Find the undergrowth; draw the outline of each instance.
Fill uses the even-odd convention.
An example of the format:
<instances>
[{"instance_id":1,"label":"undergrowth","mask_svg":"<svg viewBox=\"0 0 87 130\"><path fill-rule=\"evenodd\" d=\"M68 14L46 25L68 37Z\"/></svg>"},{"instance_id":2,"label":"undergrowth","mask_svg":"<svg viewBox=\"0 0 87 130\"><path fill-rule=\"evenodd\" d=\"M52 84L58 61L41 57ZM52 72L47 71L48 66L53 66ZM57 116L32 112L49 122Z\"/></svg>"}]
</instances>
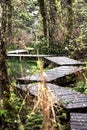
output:
<instances>
[{"instance_id":1,"label":"undergrowth","mask_svg":"<svg viewBox=\"0 0 87 130\"><path fill-rule=\"evenodd\" d=\"M3 103L3 101L1 98L0 103L0 130L62 130L61 127L60 121L59 120L55 113L54 107L55 107L52 99L52 95L46 83L46 76L43 67L43 65L42 60L41 62L39 58L37 64L37 68L38 68L41 75L41 83L39 85L40 87L37 98L34 98L32 99L30 93L29 95L29 90L28 92L23 94L23 92L19 93L21 92L15 87L15 83L10 83L13 85L10 88L10 93L11 95L9 99L6 103ZM57 105L60 106L59 102ZM60 108L59 106L58 109ZM8 71L10 71L9 69ZM30 101L32 100L32 102ZM3 105L4 104L6 105Z\"/></svg>"}]
</instances>

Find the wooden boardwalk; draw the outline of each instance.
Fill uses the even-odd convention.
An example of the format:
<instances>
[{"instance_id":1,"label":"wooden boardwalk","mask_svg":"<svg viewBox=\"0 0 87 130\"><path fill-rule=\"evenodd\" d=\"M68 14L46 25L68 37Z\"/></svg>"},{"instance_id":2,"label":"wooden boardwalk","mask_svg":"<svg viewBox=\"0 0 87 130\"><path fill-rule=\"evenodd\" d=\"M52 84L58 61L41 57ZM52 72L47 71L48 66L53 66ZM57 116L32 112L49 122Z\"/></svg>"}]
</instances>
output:
<instances>
[{"instance_id":1,"label":"wooden boardwalk","mask_svg":"<svg viewBox=\"0 0 87 130\"><path fill-rule=\"evenodd\" d=\"M62 77L64 77L73 73L75 73L83 70L83 67L79 67L69 66L60 66L62 67L57 67L46 71L45 74L46 78L46 82L51 82ZM41 74L32 74L34 75L29 75L25 77L19 78L18 79L19 84L20 83L24 83L37 82L41 81Z\"/></svg>"},{"instance_id":2,"label":"wooden boardwalk","mask_svg":"<svg viewBox=\"0 0 87 130\"><path fill-rule=\"evenodd\" d=\"M35 55L21 54L8 54L8 57L14 57L18 58L20 57L30 59L38 59L38 57L41 58L45 58L45 60L53 63L57 65L60 65L60 67L56 67L52 69L48 70L44 73L45 78L47 87L48 87L50 92L52 96L52 100L54 104L60 103L69 113L70 115L70 129L73 130L87 130L87 113L80 113L81 112L87 111L87 95L83 94L80 93L65 87L62 87L57 84L57 85L51 83L58 79L62 78L63 80L63 77L70 76L72 74L76 74L84 70L84 67L82 66L86 65L82 62L65 57L55 57L43 55L38 55L40 56ZM40 84L37 82L41 82L41 74L32 74L34 75L29 75L25 77L19 78L18 79L18 85L16 87L22 90L30 93L35 96L38 96L38 93L40 89ZM28 84L31 83L32 81L32 84ZM77 112L76 113L72 113L75 112ZM79 113L77 113L78 112L79 110Z\"/></svg>"},{"instance_id":3,"label":"wooden boardwalk","mask_svg":"<svg viewBox=\"0 0 87 130\"><path fill-rule=\"evenodd\" d=\"M47 61L52 62L58 65L65 65L63 66L68 65L68 66L71 65L76 65L74 66L79 65L86 65L84 63L70 58L66 57L44 57Z\"/></svg>"},{"instance_id":4,"label":"wooden boardwalk","mask_svg":"<svg viewBox=\"0 0 87 130\"><path fill-rule=\"evenodd\" d=\"M87 113L78 113L76 112L81 111L86 112L87 110L87 95L83 94L80 93L75 91L68 88L63 87L49 83L46 83L47 86L51 94L52 98L53 104L57 103L61 105L69 111L70 115L70 129L68 130L87 130ZM29 84L25 85L27 84L22 85L24 84L20 85L20 84L16 86L18 88L22 90L30 93L35 96L39 96L38 95L40 88L40 83L35 83L33 84ZM74 111L76 113L71 113Z\"/></svg>"},{"instance_id":5,"label":"wooden boardwalk","mask_svg":"<svg viewBox=\"0 0 87 130\"><path fill-rule=\"evenodd\" d=\"M70 113L70 122L71 130L87 130L87 113Z\"/></svg>"},{"instance_id":6,"label":"wooden boardwalk","mask_svg":"<svg viewBox=\"0 0 87 130\"><path fill-rule=\"evenodd\" d=\"M76 109L80 110L83 109L87 109L87 95L79 93L80 92L76 92L68 88L61 87L50 83L47 83L48 88L52 95L52 99L54 103L57 103L59 101L63 106L64 107L69 111L75 110ZM35 84L21 85L20 84L16 86L18 87L16 88L19 88L23 90L24 91L28 91L33 95L37 96L38 94L39 88L40 90L40 86L39 84Z\"/></svg>"}]
</instances>

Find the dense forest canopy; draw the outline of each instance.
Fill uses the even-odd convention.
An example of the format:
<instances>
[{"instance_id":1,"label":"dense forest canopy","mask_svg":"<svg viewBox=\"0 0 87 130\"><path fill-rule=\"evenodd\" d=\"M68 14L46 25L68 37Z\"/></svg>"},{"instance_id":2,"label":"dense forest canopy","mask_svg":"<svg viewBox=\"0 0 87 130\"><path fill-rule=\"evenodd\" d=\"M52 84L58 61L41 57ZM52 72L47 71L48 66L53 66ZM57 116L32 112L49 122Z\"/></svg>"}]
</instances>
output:
<instances>
[{"instance_id":1,"label":"dense forest canopy","mask_svg":"<svg viewBox=\"0 0 87 130\"><path fill-rule=\"evenodd\" d=\"M86 28L86 16L87 8L86 10L87 3L83 0L77 1L79 0L70 0L66 1L60 0L47 1L43 0L27 0L23 1L19 0L17 1L13 0L12 2L11 0L11 5L10 7L10 2L8 8L9 12L7 16L9 20L8 22L9 26L8 24L9 35L11 32L11 37L8 41L8 48L11 48L12 45L16 50L19 39L23 42L29 47L34 46L37 38L38 46L39 48L43 48L44 49L40 49L40 53L46 53L58 55L63 55L63 54L72 56L72 53L74 57L78 58L85 49L87 39L86 38L87 33ZM55 47L57 48L55 51ZM45 50L47 49L48 51Z\"/></svg>"}]
</instances>

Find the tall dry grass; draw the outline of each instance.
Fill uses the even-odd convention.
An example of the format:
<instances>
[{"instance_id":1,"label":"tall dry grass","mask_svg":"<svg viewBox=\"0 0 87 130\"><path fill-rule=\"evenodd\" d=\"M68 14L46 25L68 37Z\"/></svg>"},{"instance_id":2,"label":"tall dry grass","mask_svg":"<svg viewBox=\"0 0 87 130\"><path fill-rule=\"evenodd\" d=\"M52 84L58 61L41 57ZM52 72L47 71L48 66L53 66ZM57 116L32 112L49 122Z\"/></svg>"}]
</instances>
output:
<instances>
[{"instance_id":1,"label":"tall dry grass","mask_svg":"<svg viewBox=\"0 0 87 130\"><path fill-rule=\"evenodd\" d=\"M44 71L43 67L43 63L40 59L39 57L38 62L38 64L37 64L40 70L41 76L41 82L39 84L38 99L34 107L34 110L38 108L38 107L40 108L43 115L43 130L53 130L55 129L54 126L55 123L58 127L57 126L56 130L61 130L60 123L58 122L56 122L56 117L54 109L54 104L51 91L50 91L48 86L46 82L46 79L47 77ZM59 103L58 104L59 106Z\"/></svg>"}]
</instances>

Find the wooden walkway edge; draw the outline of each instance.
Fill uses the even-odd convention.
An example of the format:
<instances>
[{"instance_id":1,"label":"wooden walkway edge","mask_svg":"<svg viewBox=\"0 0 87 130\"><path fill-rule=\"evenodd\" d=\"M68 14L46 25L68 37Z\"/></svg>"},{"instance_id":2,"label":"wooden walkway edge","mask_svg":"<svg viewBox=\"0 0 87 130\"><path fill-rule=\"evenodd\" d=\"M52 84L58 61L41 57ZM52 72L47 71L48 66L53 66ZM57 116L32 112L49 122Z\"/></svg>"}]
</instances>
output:
<instances>
[{"instance_id":1,"label":"wooden walkway edge","mask_svg":"<svg viewBox=\"0 0 87 130\"><path fill-rule=\"evenodd\" d=\"M62 103L61 104L68 110L71 111L77 109L79 110L84 109L86 108L87 110L87 95L83 94L80 93L67 88L61 87L54 84L48 83L47 84L47 85L52 95L52 99L54 103L57 103L58 101ZM22 84L17 85L17 88L22 89L24 91L28 91L33 95L37 96L38 94L39 88L40 90L40 85L36 83L35 84L21 85Z\"/></svg>"},{"instance_id":2,"label":"wooden walkway edge","mask_svg":"<svg viewBox=\"0 0 87 130\"><path fill-rule=\"evenodd\" d=\"M71 130L87 130L87 113L70 113L70 122Z\"/></svg>"},{"instance_id":3,"label":"wooden walkway edge","mask_svg":"<svg viewBox=\"0 0 87 130\"><path fill-rule=\"evenodd\" d=\"M20 50L9 51L8 54L28 54L29 52L29 51L24 49L20 49Z\"/></svg>"},{"instance_id":4,"label":"wooden walkway edge","mask_svg":"<svg viewBox=\"0 0 87 130\"><path fill-rule=\"evenodd\" d=\"M7 57L8 58L12 58L19 59L21 56L21 59L30 59L28 60L33 59L37 59L39 58L37 57L42 58L49 56L50 58L50 55L37 55L25 54L9 54L8 52ZM52 57L52 56L51 55L51 57Z\"/></svg>"},{"instance_id":5,"label":"wooden walkway edge","mask_svg":"<svg viewBox=\"0 0 87 130\"><path fill-rule=\"evenodd\" d=\"M57 67L46 71L45 73L46 77L46 82L50 82L54 80L58 79L62 77L64 77L71 74L82 71L83 69L83 67L79 67L69 66L60 66L62 67ZM25 77L19 78L18 77L18 82L21 83L25 83L36 82L40 82L41 80L41 74L32 74L34 75L29 75Z\"/></svg>"},{"instance_id":6,"label":"wooden walkway edge","mask_svg":"<svg viewBox=\"0 0 87 130\"><path fill-rule=\"evenodd\" d=\"M44 57L46 61L54 63L57 65L66 66L64 65L68 66L72 65L75 66L79 65L77 66L84 65L86 64L83 62L78 61L67 57L61 57L57 56L59 57Z\"/></svg>"}]
</instances>

